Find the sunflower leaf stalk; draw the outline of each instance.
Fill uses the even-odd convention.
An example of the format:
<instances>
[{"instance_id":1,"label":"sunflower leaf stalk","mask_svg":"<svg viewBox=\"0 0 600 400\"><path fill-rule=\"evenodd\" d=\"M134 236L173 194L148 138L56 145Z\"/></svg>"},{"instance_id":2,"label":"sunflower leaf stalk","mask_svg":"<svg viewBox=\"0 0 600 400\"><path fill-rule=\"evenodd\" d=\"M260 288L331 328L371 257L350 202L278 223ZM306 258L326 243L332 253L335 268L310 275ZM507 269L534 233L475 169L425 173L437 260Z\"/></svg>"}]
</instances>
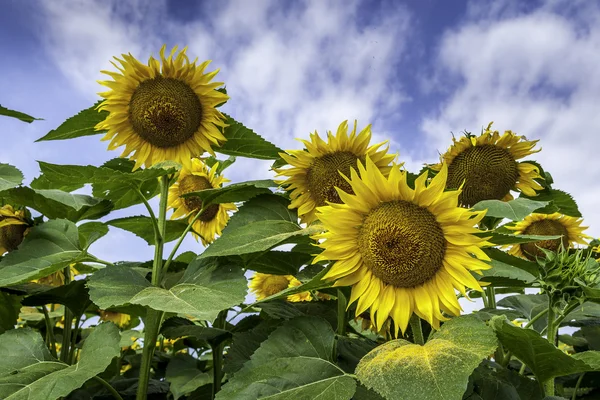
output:
<instances>
[{"instance_id":1,"label":"sunflower leaf stalk","mask_svg":"<svg viewBox=\"0 0 600 400\"><path fill-rule=\"evenodd\" d=\"M152 360L163 315L163 312L147 308L147 316L145 322L144 346L143 350L137 394L136 400L144 400L147 398L147 391L149 380ZM164 237L166 229L166 221L167 199L170 177L166 176L160 178L160 193L159 212L157 224L159 232L155 232L155 252L152 273L152 286L159 286L162 278L163 260Z\"/></svg>"}]
</instances>

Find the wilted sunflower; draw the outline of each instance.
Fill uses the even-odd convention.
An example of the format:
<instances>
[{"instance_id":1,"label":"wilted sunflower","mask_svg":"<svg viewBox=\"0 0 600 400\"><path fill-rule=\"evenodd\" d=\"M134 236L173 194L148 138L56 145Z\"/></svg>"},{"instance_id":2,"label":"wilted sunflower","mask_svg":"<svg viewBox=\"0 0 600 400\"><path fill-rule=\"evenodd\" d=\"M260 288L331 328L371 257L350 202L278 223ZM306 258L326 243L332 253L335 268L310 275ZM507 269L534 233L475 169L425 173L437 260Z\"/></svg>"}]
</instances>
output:
<instances>
[{"instance_id":1,"label":"wilted sunflower","mask_svg":"<svg viewBox=\"0 0 600 400\"><path fill-rule=\"evenodd\" d=\"M222 82L210 82L218 72L203 73L210 61L196 65L196 60L190 62L186 54L187 47L177 54L177 46L173 48L169 56L165 56L166 45L160 49L160 62L151 56L147 65L142 64L130 54L123 54L123 59L115 58L121 65L111 62L121 72L101 71L114 79L110 81L98 81L103 85L109 87L110 91L99 93L105 99L97 109L109 111L109 117L96 125L96 130L106 130L107 133L102 140L111 140L108 147L111 151L125 144L122 157L134 153L130 158L136 161L135 169L143 165L150 166L161 161L172 160L188 166L190 158L200 156L205 150L213 155L212 146L226 140L219 127L225 127L224 116L214 107L228 100L228 96L214 89L223 86Z\"/></svg>"},{"instance_id":2,"label":"wilted sunflower","mask_svg":"<svg viewBox=\"0 0 600 400\"><path fill-rule=\"evenodd\" d=\"M219 164L217 163L209 170L205 164L200 160L196 158L191 160L189 168L184 166L181 170L177 181L169 188L168 201L168 208L176 209L170 219L187 217L190 222L202 208L202 201L197 196L187 197L181 197L182 195L207 189L220 188L224 182L230 181L221 176L217 176L216 171ZM199 234L204 246L213 242L216 236L221 234L222 230L226 225L229 219L228 211L238 210L234 203L222 203L220 204L213 204L207 207L193 225L193 235L197 240Z\"/></svg>"},{"instance_id":3,"label":"wilted sunflower","mask_svg":"<svg viewBox=\"0 0 600 400\"><path fill-rule=\"evenodd\" d=\"M11 205L5 205L0 208L0 255L10 251L16 250L21 243L28 230L28 225L25 219L25 214L24 210L17 210L15 211Z\"/></svg>"},{"instance_id":4,"label":"wilted sunflower","mask_svg":"<svg viewBox=\"0 0 600 400\"><path fill-rule=\"evenodd\" d=\"M318 245L325 250L313 261L330 260L335 262L324 278L336 280L334 286L353 286L349 305L358 299L356 315L360 315L370 307L372 321L379 330L390 315L396 326L404 332L413 312L437 328L440 321L446 319L439 310L457 316L461 309L455 294L454 288L465 294L465 286L481 291L481 287L470 271L480 272L491 267L480 260L490 260L480 248L488 242L473 233L480 232L473 227L484 217L485 212L475 212L457 206L460 191L444 192L448 171L446 164L426 188L427 171L416 179L414 191L407 183L407 174L398 168L393 168L387 178L380 172L376 165L367 158L366 168L359 164L359 172L353 171L348 181L354 194L337 190L343 203L318 208L317 216L328 231L314 237L326 240Z\"/></svg>"},{"instance_id":5,"label":"wilted sunflower","mask_svg":"<svg viewBox=\"0 0 600 400\"><path fill-rule=\"evenodd\" d=\"M286 190L291 191L290 196L292 200L289 208L298 208L298 213L303 223L311 223L316 219L315 214L316 207L326 205L326 202L341 203L340 197L334 188L338 187L346 192L351 192L351 187L343 178L341 174L349 176L350 170L356 168L358 159L364 164L367 154L386 177L391 168L389 164L397 155L387 153L388 147L378 150L385 142L369 146L371 138L370 124L356 135L357 125L355 120L353 129L348 136L348 124L345 120L339 125L335 137L330 130L327 134L328 138L327 142L321 139L316 131L310 135L310 141L300 140L305 146L303 150L290 150L279 155L292 167L285 169L275 169L279 176L285 176L289 178L276 182L282 185L287 185Z\"/></svg>"},{"instance_id":6,"label":"wilted sunflower","mask_svg":"<svg viewBox=\"0 0 600 400\"><path fill-rule=\"evenodd\" d=\"M478 137L473 136L463 137L459 140L453 139L453 144L446 153L441 156L441 161L448 164L448 172L447 189L457 189L463 185L459 203L465 206L472 206L482 200L512 200L511 190L518 190L528 196L536 196L536 191L544 188L533 179L540 178L538 167L533 164L515 161L526 156L541 151L532 149L538 141L527 141L525 137L516 135L508 129L501 137L498 131L491 131L491 122L484 132ZM430 167L435 170L440 170L442 163Z\"/></svg>"},{"instance_id":7,"label":"wilted sunflower","mask_svg":"<svg viewBox=\"0 0 600 400\"><path fill-rule=\"evenodd\" d=\"M119 327L123 327L127 325L131 319L130 315L116 312L100 310L100 319L104 321L110 321L114 323Z\"/></svg>"},{"instance_id":8,"label":"wilted sunflower","mask_svg":"<svg viewBox=\"0 0 600 400\"><path fill-rule=\"evenodd\" d=\"M291 275L278 275L259 273L257 272L251 279L249 285L251 292L255 294L258 301L278 293L285 289L301 285L300 281ZM294 294L287 297L288 301L292 302L311 301L313 296L308 292L301 292L303 293Z\"/></svg>"},{"instance_id":9,"label":"wilted sunflower","mask_svg":"<svg viewBox=\"0 0 600 400\"><path fill-rule=\"evenodd\" d=\"M546 240L528 243L513 245L509 252L510 254L531 260L545 255L539 247L552 251L557 251L562 244L566 250L576 243L583 244L587 244L584 239L591 238L582 232L588 227L581 227L582 219L568 216L559 213L547 214L543 214L533 213L511 227L507 226L507 228L513 230L518 235L534 235L551 236L562 235L561 239Z\"/></svg>"}]
</instances>

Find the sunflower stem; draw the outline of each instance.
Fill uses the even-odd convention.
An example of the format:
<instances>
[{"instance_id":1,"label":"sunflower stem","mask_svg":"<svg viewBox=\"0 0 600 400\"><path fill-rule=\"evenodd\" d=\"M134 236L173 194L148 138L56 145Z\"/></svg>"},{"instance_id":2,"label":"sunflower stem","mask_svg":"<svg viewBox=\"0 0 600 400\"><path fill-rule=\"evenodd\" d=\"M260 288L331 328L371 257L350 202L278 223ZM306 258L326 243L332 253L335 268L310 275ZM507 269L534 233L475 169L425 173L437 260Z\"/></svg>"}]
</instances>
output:
<instances>
[{"instance_id":1,"label":"sunflower stem","mask_svg":"<svg viewBox=\"0 0 600 400\"><path fill-rule=\"evenodd\" d=\"M343 337L346 333L347 316L346 309L347 302L345 297L341 289L337 289L337 334Z\"/></svg>"},{"instance_id":2,"label":"sunflower stem","mask_svg":"<svg viewBox=\"0 0 600 400\"><path fill-rule=\"evenodd\" d=\"M415 344L424 345L424 338L422 330L421 320L417 315L413 313L410 319L410 325L412 330L413 338Z\"/></svg>"},{"instance_id":3,"label":"sunflower stem","mask_svg":"<svg viewBox=\"0 0 600 400\"><path fill-rule=\"evenodd\" d=\"M136 187L136 192L142 201L146 208L150 216L152 223L155 236L155 238L160 235L159 223L150 204L144 195L141 191L139 187ZM162 176L161 178L161 185L162 183Z\"/></svg>"},{"instance_id":4,"label":"sunflower stem","mask_svg":"<svg viewBox=\"0 0 600 400\"><path fill-rule=\"evenodd\" d=\"M203 205L201 209L195 216L188 224L188 225L184 231L178 239L171 252L163 267L163 274L166 273L175 255L186 236L192 228L194 223L198 220L207 207Z\"/></svg>"},{"instance_id":5,"label":"sunflower stem","mask_svg":"<svg viewBox=\"0 0 600 400\"><path fill-rule=\"evenodd\" d=\"M54 333L54 327L50 319L48 311L46 305L42 305L42 309L44 316L46 327L46 332L48 340L48 345L52 355L56 358L58 358L56 349L56 345L55 341L56 341Z\"/></svg>"},{"instance_id":6,"label":"sunflower stem","mask_svg":"<svg viewBox=\"0 0 600 400\"><path fill-rule=\"evenodd\" d=\"M112 386L112 385L103 379L97 376L94 376L93 379L104 386L111 394L115 399L119 400L123 400L123 399L120 395Z\"/></svg>"},{"instance_id":7,"label":"sunflower stem","mask_svg":"<svg viewBox=\"0 0 600 400\"><path fill-rule=\"evenodd\" d=\"M148 307L145 322L144 346L143 351L136 400L147 400L147 390L150 377L150 371L158 334L164 313L160 311L154 310ZM166 220L167 198L170 178L167 176L160 176L160 196L158 221L156 222L158 229L155 233L155 250L152 274L152 285L157 287L161 284L164 241L166 226Z\"/></svg>"},{"instance_id":8,"label":"sunflower stem","mask_svg":"<svg viewBox=\"0 0 600 400\"><path fill-rule=\"evenodd\" d=\"M556 345L556 336L558 325L555 320L555 312L554 308L555 304L554 295L550 293L548 301L548 316L547 335L547 339L552 345ZM545 396L554 396L555 386L554 378L551 378L543 383L544 388Z\"/></svg>"},{"instance_id":9,"label":"sunflower stem","mask_svg":"<svg viewBox=\"0 0 600 400\"><path fill-rule=\"evenodd\" d=\"M69 361L70 348L71 336L71 327L73 316L72 312L69 308L65 306L64 317L64 327L63 332L61 349L60 360L66 363L70 362ZM64 277L64 285L71 283L70 266L66 266L63 271Z\"/></svg>"},{"instance_id":10,"label":"sunflower stem","mask_svg":"<svg viewBox=\"0 0 600 400\"><path fill-rule=\"evenodd\" d=\"M576 383L576 385L573 392L571 400L576 400L578 391L582 381L585 374L585 372L579 376L579 377Z\"/></svg>"},{"instance_id":11,"label":"sunflower stem","mask_svg":"<svg viewBox=\"0 0 600 400\"><path fill-rule=\"evenodd\" d=\"M209 343L211 347L213 366L213 376L212 399L214 399L216 395L221 389L221 383L223 375L222 369L223 361L223 356L224 342L217 343ZM221 329L225 329L229 309L220 311L217 317L213 324L213 327Z\"/></svg>"}]
</instances>

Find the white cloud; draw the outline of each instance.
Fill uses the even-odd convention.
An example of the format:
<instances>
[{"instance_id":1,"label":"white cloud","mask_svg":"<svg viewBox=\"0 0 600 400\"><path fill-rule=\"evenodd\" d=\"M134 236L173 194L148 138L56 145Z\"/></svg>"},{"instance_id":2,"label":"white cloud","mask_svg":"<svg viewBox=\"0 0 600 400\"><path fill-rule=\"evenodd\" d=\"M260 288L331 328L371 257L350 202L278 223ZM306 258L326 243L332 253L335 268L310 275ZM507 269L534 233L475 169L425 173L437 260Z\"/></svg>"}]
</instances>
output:
<instances>
[{"instance_id":1,"label":"white cloud","mask_svg":"<svg viewBox=\"0 0 600 400\"><path fill-rule=\"evenodd\" d=\"M475 17L448 31L443 35L435 65L434 82L454 82L453 91L441 105L439 110L423 120L422 129L439 150L444 151L450 143L449 132L466 129L476 132L493 119L495 128L500 130L511 129L532 139L539 139L543 151L532 156L554 175L555 186L573 194L579 204L587 225L592 225L588 233L600 237L600 211L597 206L597 199L600 195L600 169L595 162L600 141L600 137L595 131L600 124L600 114L597 109L600 99L600 72L597 67L600 62L600 9L596 6L587 8L586 14L561 13L568 4L561 2L549 2L535 10L524 13L509 2L503 2L509 5L486 12L477 6L472 7L470 14Z\"/></svg>"}]
</instances>

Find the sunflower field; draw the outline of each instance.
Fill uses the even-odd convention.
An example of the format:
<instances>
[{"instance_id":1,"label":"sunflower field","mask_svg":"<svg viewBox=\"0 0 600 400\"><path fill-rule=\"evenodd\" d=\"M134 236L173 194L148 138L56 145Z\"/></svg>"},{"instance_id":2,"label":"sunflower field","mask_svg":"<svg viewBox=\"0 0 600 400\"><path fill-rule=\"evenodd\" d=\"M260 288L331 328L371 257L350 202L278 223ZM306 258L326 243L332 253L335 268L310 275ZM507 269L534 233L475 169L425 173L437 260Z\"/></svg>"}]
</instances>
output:
<instances>
[{"instance_id":1,"label":"sunflower field","mask_svg":"<svg viewBox=\"0 0 600 400\"><path fill-rule=\"evenodd\" d=\"M63 166L39 161L40 176L26 178L16 166L0 163L0 400L90 399L363 400L600 399L600 243L589 236L574 198L554 186L551 174L534 160L542 145L507 129L502 133L486 122L480 133L448 137L449 150L418 171L407 171L400 155L390 153L387 142L373 143L370 125L345 121L324 134L316 132L301 138L297 149L282 150L219 109L230 100L223 82L215 81L218 70L207 72L208 62L190 61L185 50L163 48L145 64L126 53L115 59L98 103L72 117L37 141L65 140L100 134L110 150L121 149L123 154L99 166L69 164L66 146ZM92 246L110 235L115 228L131 232L154 247L154 258L107 261L92 253ZM226 169L243 157L272 161L270 179L230 183ZM0 115L35 124L36 117L0 106ZM115 218L111 213L134 206L145 207L145 214ZM188 233L197 240L197 251L179 250Z\"/></svg>"}]
</instances>

